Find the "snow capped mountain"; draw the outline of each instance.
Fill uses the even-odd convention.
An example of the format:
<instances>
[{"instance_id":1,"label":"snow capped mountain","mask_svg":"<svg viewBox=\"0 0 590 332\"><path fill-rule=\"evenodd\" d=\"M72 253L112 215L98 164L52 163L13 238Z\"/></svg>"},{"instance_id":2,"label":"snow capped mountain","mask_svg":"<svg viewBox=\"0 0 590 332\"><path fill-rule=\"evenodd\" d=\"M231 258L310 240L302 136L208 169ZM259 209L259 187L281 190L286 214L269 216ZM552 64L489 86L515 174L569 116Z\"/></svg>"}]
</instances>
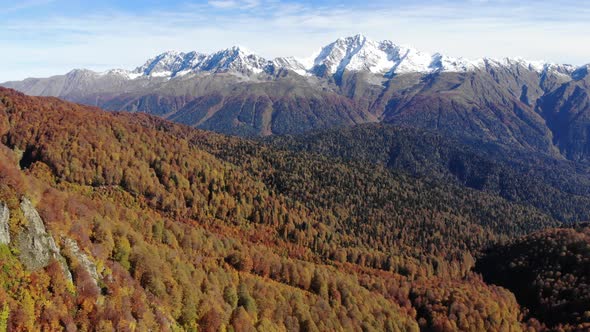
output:
<instances>
[{"instance_id":1,"label":"snow capped mountain","mask_svg":"<svg viewBox=\"0 0 590 332\"><path fill-rule=\"evenodd\" d=\"M135 69L132 73L153 77L175 77L184 75L191 72L205 71L218 73L232 70L246 74L257 74L262 72L271 64L269 61L251 53L235 45L234 47L214 53L209 55L196 52L185 53L172 51L161 54L149 60L142 66Z\"/></svg>"},{"instance_id":2,"label":"snow capped mountain","mask_svg":"<svg viewBox=\"0 0 590 332\"><path fill-rule=\"evenodd\" d=\"M573 70L571 66L563 65L558 65L537 61L529 61L519 58L506 58L499 60L488 58L473 60L451 57L438 53L432 55L412 48L395 44L389 40L378 42L369 40L364 36L360 34L353 37L341 38L323 48L314 61L314 68L326 68L329 73L335 74L345 70L350 71L367 71L377 74L433 73L438 72L464 72L472 70L483 69L491 66L502 67L521 66L529 70L541 73L548 70L552 70L562 73L567 73Z\"/></svg>"},{"instance_id":3,"label":"snow capped mountain","mask_svg":"<svg viewBox=\"0 0 590 332\"><path fill-rule=\"evenodd\" d=\"M218 52L208 56L191 69L196 70L215 72L223 72L232 70L244 73L251 73L258 74L264 71L271 63L267 60L251 53L242 48L236 46L229 49Z\"/></svg>"},{"instance_id":4,"label":"snow capped mountain","mask_svg":"<svg viewBox=\"0 0 590 332\"><path fill-rule=\"evenodd\" d=\"M429 53L388 41L373 41L361 35L338 39L320 49L318 53L302 60L291 57L266 59L237 46L209 54L194 52L164 52L133 70L115 69L99 73L88 70L74 70L67 74L0 84L31 95L52 96L118 111L145 112L196 127L239 135L293 134L310 130L379 121L446 131L450 133L467 132L469 137L492 137L499 142L518 145L524 148L536 146L551 154L556 151L549 129L538 114L560 114L562 105L571 104L575 112L587 110L589 66L578 67L531 61L519 58L469 60L438 53ZM572 140L565 145L577 147L573 154L586 148L580 143L587 138L585 117L579 117L577 136L570 136L566 130L557 134Z\"/></svg>"},{"instance_id":5,"label":"snow capped mountain","mask_svg":"<svg viewBox=\"0 0 590 332\"><path fill-rule=\"evenodd\" d=\"M329 73L334 74L345 70L350 71L367 71L378 74L393 73L422 72L430 71L430 65L432 61L431 56L413 49L397 45L389 41L376 42L369 40L364 36L360 34L352 37L341 38L323 48L318 56L314 59L314 68L325 67Z\"/></svg>"},{"instance_id":6,"label":"snow capped mountain","mask_svg":"<svg viewBox=\"0 0 590 332\"><path fill-rule=\"evenodd\" d=\"M101 74L117 75L129 79L144 78L165 78L169 79L193 73L229 73L247 76L256 75L271 75L281 69L291 70L302 76L331 76L347 71L364 71L379 75L389 75L413 73L462 72L478 70L485 70L495 67L524 68L541 74L549 72L570 77L574 72L583 73L583 67L577 71L575 66L560 65L537 61L529 61L519 58L511 58L497 59L485 58L474 60L450 57L439 53L431 54L408 47L396 44L388 40L375 42L360 34L351 37L340 38L321 49L319 53L307 61L289 57L284 57L268 60L237 46L211 54L206 54L193 51L187 53L170 51L161 54L149 60L143 65L132 71L120 70L112 70Z\"/></svg>"},{"instance_id":7,"label":"snow capped mountain","mask_svg":"<svg viewBox=\"0 0 590 332\"><path fill-rule=\"evenodd\" d=\"M308 67L307 67L299 60L293 57L281 57L279 58L275 58L273 61L273 65L278 68L282 68L286 69L291 70L303 76L307 74L308 72Z\"/></svg>"},{"instance_id":8,"label":"snow capped mountain","mask_svg":"<svg viewBox=\"0 0 590 332\"><path fill-rule=\"evenodd\" d=\"M176 76L176 74L187 68L191 67L195 63L204 59L206 55L195 52L184 53L172 51L161 54L149 60L142 66L136 68L133 72L137 74L141 74L146 76L159 77L165 77Z\"/></svg>"}]
</instances>

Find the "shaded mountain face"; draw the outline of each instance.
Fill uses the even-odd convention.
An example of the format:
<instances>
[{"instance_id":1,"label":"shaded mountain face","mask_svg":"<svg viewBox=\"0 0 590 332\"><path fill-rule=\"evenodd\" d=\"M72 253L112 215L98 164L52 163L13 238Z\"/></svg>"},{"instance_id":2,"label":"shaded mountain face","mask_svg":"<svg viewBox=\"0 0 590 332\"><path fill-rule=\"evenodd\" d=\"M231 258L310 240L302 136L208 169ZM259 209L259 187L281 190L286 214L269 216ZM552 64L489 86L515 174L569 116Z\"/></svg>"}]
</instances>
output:
<instances>
[{"instance_id":1,"label":"shaded mountain face","mask_svg":"<svg viewBox=\"0 0 590 332\"><path fill-rule=\"evenodd\" d=\"M563 84L540 99L537 105L537 112L546 119L547 123L553 134L553 142L563 155L570 159L577 160L588 160L590 155L590 78L588 75L588 67L584 67L577 70L572 76L575 79Z\"/></svg>"},{"instance_id":2,"label":"shaded mountain face","mask_svg":"<svg viewBox=\"0 0 590 332\"><path fill-rule=\"evenodd\" d=\"M555 229L538 232L511 242L505 245L500 245L490 248L478 263L476 269L483 274L485 281L505 287L514 292L519 302L528 309L530 315L538 318L549 326L554 327L567 322L573 323L571 329L578 331L587 331L590 327L590 269L590 262L587 258L590 254L590 224L584 224L572 229Z\"/></svg>"},{"instance_id":3,"label":"shaded mountain face","mask_svg":"<svg viewBox=\"0 0 590 332\"><path fill-rule=\"evenodd\" d=\"M381 122L427 129L460 136L466 139L478 139L574 160L586 160L590 153L585 113L588 109L588 68L512 59L495 60L486 58L473 61L437 54L433 55L387 41L374 42L361 35L339 39L328 45L309 60L282 58L268 60L236 47L210 54L167 52L151 59L133 71L115 70L99 73L86 70L76 70L64 75L43 79L30 79L2 84L31 95L54 96L111 110L148 113L191 126L231 134L246 136L264 136L276 134L299 134L311 130L355 125L370 122Z\"/></svg>"}]
</instances>

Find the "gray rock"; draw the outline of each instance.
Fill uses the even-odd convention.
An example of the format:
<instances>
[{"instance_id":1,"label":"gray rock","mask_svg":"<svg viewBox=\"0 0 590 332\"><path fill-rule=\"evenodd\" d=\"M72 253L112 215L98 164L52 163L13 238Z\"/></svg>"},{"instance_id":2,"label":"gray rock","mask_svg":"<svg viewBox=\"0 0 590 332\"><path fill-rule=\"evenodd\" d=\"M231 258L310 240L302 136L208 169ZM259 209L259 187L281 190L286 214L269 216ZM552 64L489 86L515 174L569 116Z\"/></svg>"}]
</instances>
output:
<instances>
[{"instance_id":1,"label":"gray rock","mask_svg":"<svg viewBox=\"0 0 590 332\"><path fill-rule=\"evenodd\" d=\"M70 238L64 238L63 243L64 247L76 258L78 262L82 267L92 278L95 286L98 287L98 281L100 277L97 271L97 267L89 258L85 253L81 251L76 241Z\"/></svg>"},{"instance_id":2,"label":"gray rock","mask_svg":"<svg viewBox=\"0 0 590 332\"><path fill-rule=\"evenodd\" d=\"M37 211L32 204L27 198L23 198L20 205L22 211L25 217L27 224L24 231L20 232L17 239L17 246L20 252L19 258L26 268L33 271L46 267L50 263L51 259L55 259L60 262L65 275L71 281L72 277L65 260L51 235L47 233L43 222Z\"/></svg>"},{"instance_id":3,"label":"gray rock","mask_svg":"<svg viewBox=\"0 0 590 332\"><path fill-rule=\"evenodd\" d=\"M10 242L9 224L10 214L9 210L6 204L2 202L0 202L0 244L9 244Z\"/></svg>"}]
</instances>

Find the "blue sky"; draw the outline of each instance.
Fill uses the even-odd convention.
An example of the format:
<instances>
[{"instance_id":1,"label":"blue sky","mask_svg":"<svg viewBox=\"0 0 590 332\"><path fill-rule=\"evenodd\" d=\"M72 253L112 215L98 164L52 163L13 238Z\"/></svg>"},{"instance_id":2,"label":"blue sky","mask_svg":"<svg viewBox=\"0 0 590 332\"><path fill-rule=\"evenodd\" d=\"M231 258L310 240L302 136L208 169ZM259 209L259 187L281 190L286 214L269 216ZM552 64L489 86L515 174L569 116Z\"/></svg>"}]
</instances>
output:
<instances>
[{"instance_id":1,"label":"blue sky","mask_svg":"<svg viewBox=\"0 0 590 332\"><path fill-rule=\"evenodd\" d=\"M130 0L124 1L19 0L0 0L0 61L4 66L0 74L0 81L62 74L74 68L86 68L100 71L112 68L134 68L152 56L167 50L212 52L235 45L243 46L264 57L289 56L307 57L324 45L339 37L361 33L374 40L387 39L425 51L472 58L515 56L561 63L581 64L590 63L590 0L572 1L493 0L361 1L225 0L183 1Z\"/></svg>"}]
</instances>

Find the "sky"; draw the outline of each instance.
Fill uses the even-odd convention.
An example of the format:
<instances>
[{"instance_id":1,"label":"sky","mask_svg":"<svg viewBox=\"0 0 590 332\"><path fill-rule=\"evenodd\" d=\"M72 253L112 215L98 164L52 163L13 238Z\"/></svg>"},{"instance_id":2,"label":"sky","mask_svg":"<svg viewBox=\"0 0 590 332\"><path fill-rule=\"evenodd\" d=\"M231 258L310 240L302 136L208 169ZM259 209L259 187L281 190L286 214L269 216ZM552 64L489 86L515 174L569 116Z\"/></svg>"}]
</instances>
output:
<instances>
[{"instance_id":1,"label":"sky","mask_svg":"<svg viewBox=\"0 0 590 332\"><path fill-rule=\"evenodd\" d=\"M282 56L308 57L337 38L361 33L373 40L388 40L432 53L439 52L450 56L471 58L490 57L517 57L578 65L590 63L590 0L541 1L527 0L428 0L424 1L394 0L335 1L331 0L302 1L286 0L205 0L199 1L113 0L91 1L57 0L0 0L0 62L4 66L0 72L0 82L63 74L75 68L84 68L99 71L115 68L133 69L152 57L167 50L211 52L239 45L267 58Z\"/></svg>"}]
</instances>

